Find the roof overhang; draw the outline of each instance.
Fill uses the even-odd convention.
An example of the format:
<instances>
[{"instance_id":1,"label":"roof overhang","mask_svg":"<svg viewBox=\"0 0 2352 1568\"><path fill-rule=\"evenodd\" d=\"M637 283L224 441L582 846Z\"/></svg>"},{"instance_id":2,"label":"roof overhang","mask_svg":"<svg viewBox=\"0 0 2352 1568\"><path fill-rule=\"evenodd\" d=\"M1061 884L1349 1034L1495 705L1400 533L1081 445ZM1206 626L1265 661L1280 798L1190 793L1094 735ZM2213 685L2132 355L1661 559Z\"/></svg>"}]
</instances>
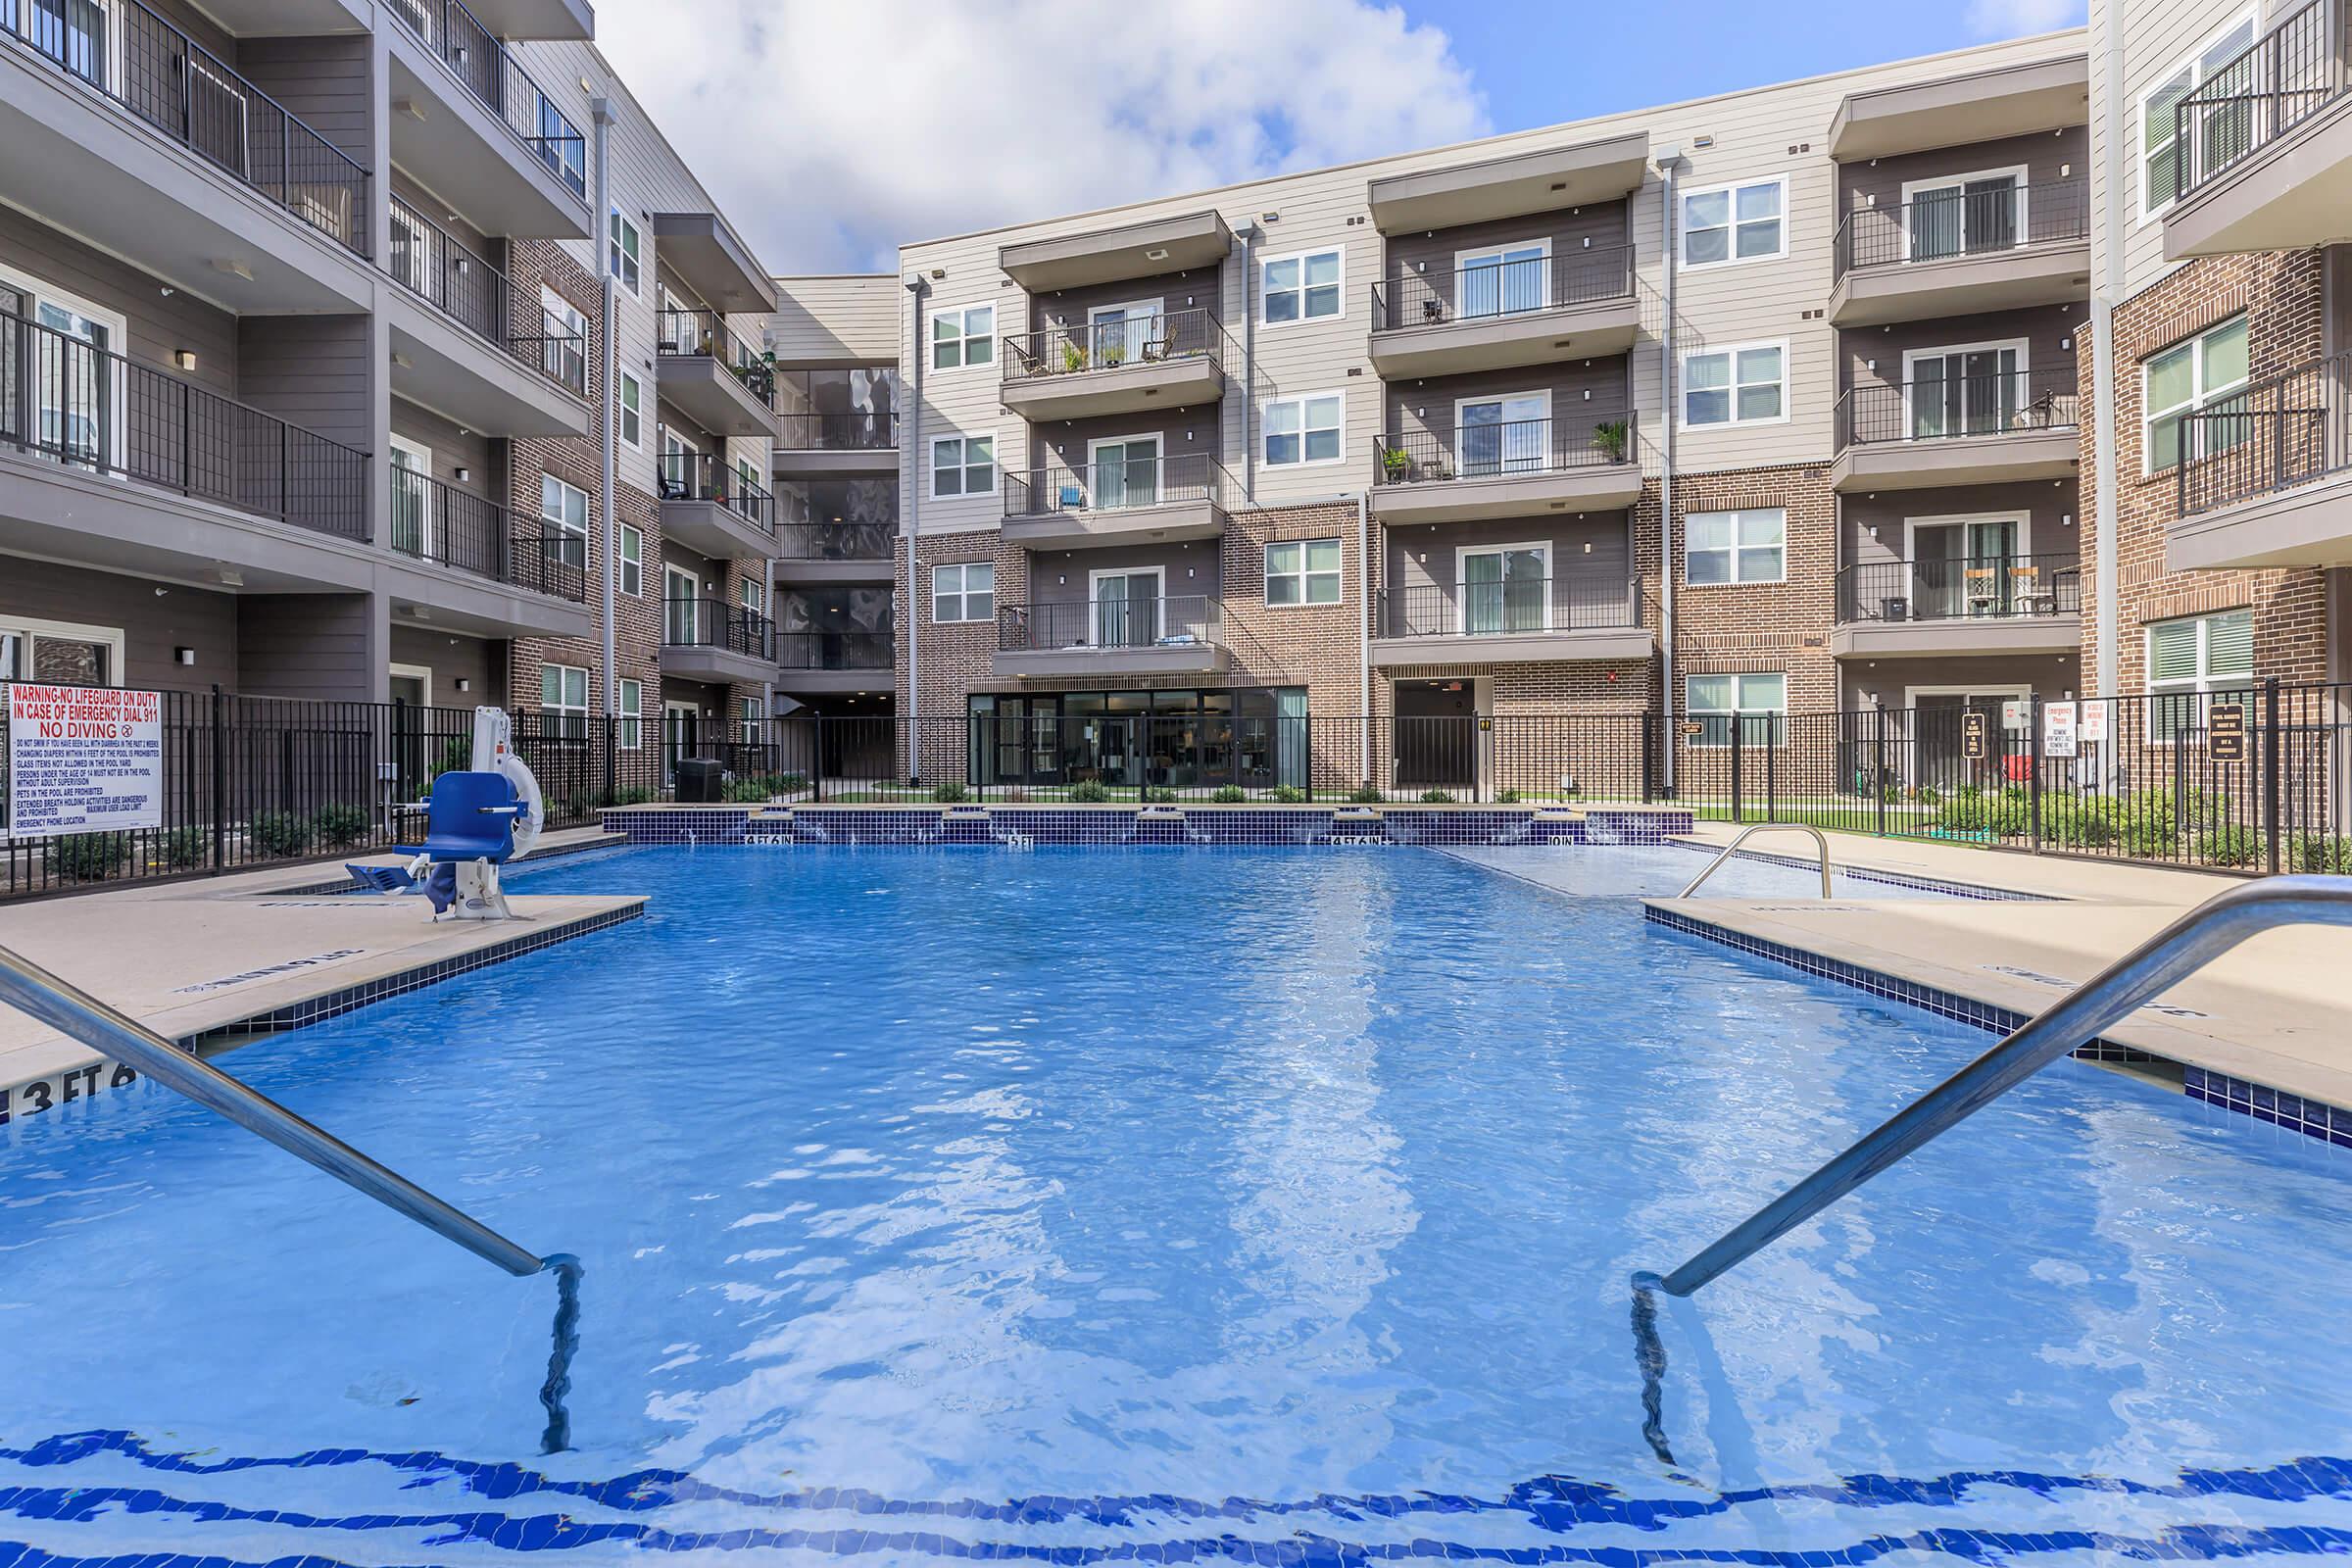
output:
<instances>
[{"instance_id":1,"label":"roof overhang","mask_svg":"<svg viewBox=\"0 0 2352 1568\"><path fill-rule=\"evenodd\" d=\"M2088 114L2087 55L2074 56L1851 94L1842 101L1830 126L1829 149L1833 159L1843 162L1897 155L2086 124Z\"/></svg>"},{"instance_id":2,"label":"roof overhang","mask_svg":"<svg viewBox=\"0 0 2352 1568\"><path fill-rule=\"evenodd\" d=\"M1641 186L1649 159L1649 139L1646 131L1587 143L1370 180L1366 189L1374 224L1382 234L1439 229L1621 198Z\"/></svg>"},{"instance_id":3,"label":"roof overhang","mask_svg":"<svg viewBox=\"0 0 2352 1568\"><path fill-rule=\"evenodd\" d=\"M1207 211L1178 217L1001 247L1000 269L1027 291L1037 293L1218 265L1233 247L1233 234L1219 213Z\"/></svg>"},{"instance_id":4,"label":"roof overhang","mask_svg":"<svg viewBox=\"0 0 2352 1568\"><path fill-rule=\"evenodd\" d=\"M711 211L653 214L653 231L662 259L714 308L729 314L765 314L777 309L775 285L725 220Z\"/></svg>"}]
</instances>

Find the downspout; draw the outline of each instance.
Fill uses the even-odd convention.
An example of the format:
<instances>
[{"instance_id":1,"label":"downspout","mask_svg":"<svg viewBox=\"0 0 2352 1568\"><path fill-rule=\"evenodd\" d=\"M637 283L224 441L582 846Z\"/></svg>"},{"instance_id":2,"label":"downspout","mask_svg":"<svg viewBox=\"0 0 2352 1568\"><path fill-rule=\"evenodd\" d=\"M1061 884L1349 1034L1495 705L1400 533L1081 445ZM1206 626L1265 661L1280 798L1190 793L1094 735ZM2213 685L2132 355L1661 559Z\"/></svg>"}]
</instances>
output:
<instances>
[{"instance_id":1,"label":"downspout","mask_svg":"<svg viewBox=\"0 0 2352 1568\"><path fill-rule=\"evenodd\" d=\"M1372 586L1374 577L1368 494L1367 490L1357 495L1360 576L1363 587L1363 602L1359 607L1359 783L1368 783L1372 780L1371 760L1371 668L1369 661L1370 617L1376 604Z\"/></svg>"},{"instance_id":2,"label":"downspout","mask_svg":"<svg viewBox=\"0 0 2352 1568\"><path fill-rule=\"evenodd\" d=\"M1683 158L1679 144L1660 149L1655 160L1662 181L1661 234L1664 273L1662 328L1660 332L1661 489L1660 563L1661 782L1669 799L1676 791L1675 581L1677 568L1671 553L1678 418L1675 357L1677 331L1676 293L1678 270L1676 224L1676 170Z\"/></svg>"},{"instance_id":3,"label":"downspout","mask_svg":"<svg viewBox=\"0 0 2352 1568\"><path fill-rule=\"evenodd\" d=\"M1243 308L1244 397L1241 412L1241 442L1244 453L1244 499L1253 504L1256 456L1250 426L1255 402L1254 311L1252 296L1254 243L1261 233L1258 225L1252 223L1236 232L1242 248L1241 301Z\"/></svg>"},{"instance_id":4,"label":"downspout","mask_svg":"<svg viewBox=\"0 0 2352 1568\"><path fill-rule=\"evenodd\" d=\"M595 252L601 278L602 340L600 358L603 394L599 443L603 546L602 602L600 609L604 709L609 721L619 717L615 614L618 527L615 502L616 472L615 368L617 360L615 322L616 293L610 257L612 209L609 163L609 135L614 119L610 99L598 97L590 105L594 128L597 212L599 216Z\"/></svg>"},{"instance_id":5,"label":"downspout","mask_svg":"<svg viewBox=\"0 0 2352 1568\"><path fill-rule=\"evenodd\" d=\"M2119 538L2114 310L2125 284L2122 238L2125 233L2123 137L2120 133L2107 137L2105 201L2101 223L2105 256L2091 298L2094 395L2095 575L2097 657L2093 694L2117 696L2120 676ZM2106 104L2111 121L2123 99L2124 68L2120 31L2110 19L2104 64Z\"/></svg>"},{"instance_id":6,"label":"downspout","mask_svg":"<svg viewBox=\"0 0 2352 1568\"><path fill-rule=\"evenodd\" d=\"M907 627L907 701L906 767L909 783L919 782L919 632L921 601L917 591L918 564L916 550L921 481L925 464L921 438L927 347L922 334L922 300L928 289L928 281L918 274L904 281L909 297L913 324L901 340L914 345L914 378L910 406L911 424L900 470L906 476L902 529L906 553L906 586L904 599Z\"/></svg>"}]
</instances>

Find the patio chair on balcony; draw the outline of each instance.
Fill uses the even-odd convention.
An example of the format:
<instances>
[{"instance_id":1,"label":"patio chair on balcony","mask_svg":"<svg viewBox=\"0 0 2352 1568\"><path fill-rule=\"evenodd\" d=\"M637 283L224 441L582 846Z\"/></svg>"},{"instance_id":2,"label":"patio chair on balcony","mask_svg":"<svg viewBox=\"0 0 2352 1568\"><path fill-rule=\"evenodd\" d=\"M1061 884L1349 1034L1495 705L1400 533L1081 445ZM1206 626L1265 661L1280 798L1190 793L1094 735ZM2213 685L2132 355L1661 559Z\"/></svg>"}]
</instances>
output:
<instances>
[{"instance_id":1,"label":"patio chair on balcony","mask_svg":"<svg viewBox=\"0 0 2352 1568\"><path fill-rule=\"evenodd\" d=\"M2010 567L2010 585L2011 602L2017 613L2025 614L2055 614L2057 597L2055 583L2043 584L2040 566L2021 564Z\"/></svg>"},{"instance_id":2,"label":"patio chair on balcony","mask_svg":"<svg viewBox=\"0 0 2352 1568\"><path fill-rule=\"evenodd\" d=\"M1989 566L1968 567L1964 574L1964 598L1971 615L1984 615L1992 613L1998 606L1998 594L1996 569Z\"/></svg>"}]
</instances>

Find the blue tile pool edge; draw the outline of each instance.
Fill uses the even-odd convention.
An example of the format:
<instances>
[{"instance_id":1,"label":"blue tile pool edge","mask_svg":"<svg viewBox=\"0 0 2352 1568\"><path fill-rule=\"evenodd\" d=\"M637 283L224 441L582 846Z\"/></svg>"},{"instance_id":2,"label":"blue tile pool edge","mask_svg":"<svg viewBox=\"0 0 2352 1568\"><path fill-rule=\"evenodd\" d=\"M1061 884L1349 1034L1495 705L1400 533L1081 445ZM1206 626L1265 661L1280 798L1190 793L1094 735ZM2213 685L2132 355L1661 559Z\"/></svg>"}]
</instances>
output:
<instances>
[{"instance_id":1,"label":"blue tile pool edge","mask_svg":"<svg viewBox=\"0 0 2352 1568\"><path fill-rule=\"evenodd\" d=\"M637 844L785 847L947 848L1046 845L1102 848L1355 848L1396 846L1560 844L1657 845L1693 830L1693 816L1688 809L1648 808L1546 809L1528 807L1384 808L1261 806L1152 808L992 805L983 807L715 807L615 808L603 812L604 826Z\"/></svg>"},{"instance_id":2,"label":"blue tile pool edge","mask_svg":"<svg viewBox=\"0 0 2352 1568\"><path fill-rule=\"evenodd\" d=\"M1921 1008L1996 1035L2007 1035L2030 1020L2027 1014L1728 928L1645 903L1644 917L1650 923L1793 967L1810 975ZM2185 1097L2342 1148L2352 1148L2352 1111L2099 1038L2073 1053L2085 1060L2156 1064L2180 1070Z\"/></svg>"}]
</instances>

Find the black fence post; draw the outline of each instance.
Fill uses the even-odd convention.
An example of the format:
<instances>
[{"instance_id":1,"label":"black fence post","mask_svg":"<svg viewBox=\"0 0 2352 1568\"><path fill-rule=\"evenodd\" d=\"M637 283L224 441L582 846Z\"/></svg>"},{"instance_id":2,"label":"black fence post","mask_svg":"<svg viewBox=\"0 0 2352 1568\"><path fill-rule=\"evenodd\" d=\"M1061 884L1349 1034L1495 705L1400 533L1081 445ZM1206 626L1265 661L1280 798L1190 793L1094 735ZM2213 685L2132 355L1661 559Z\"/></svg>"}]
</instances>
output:
<instances>
[{"instance_id":1,"label":"black fence post","mask_svg":"<svg viewBox=\"0 0 2352 1568\"><path fill-rule=\"evenodd\" d=\"M2030 766L2029 790L2030 809L2030 852L2036 855L2043 852L2043 736L2042 715L2044 699L2036 692L2029 698L2029 745Z\"/></svg>"},{"instance_id":2,"label":"black fence post","mask_svg":"<svg viewBox=\"0 0 2352 1568\"><path fill-rule=\"evenodd\" d=\"M1744 808L1742 794L1742 746L1744 723L1743 717L1736 709L1730 716L1730 745L1731 749L1730 769L1731 820L1736 823L1744 822Z\"/></svg>"},{"instance_id":3,"label":"black fence post","mask_svg":"<svg viewBox=\"0 0 2352 1568\"><path fill-rule=\"evenodd\" d=\"M222 875L225 860L227 770L224 697L220 685L216 682L211 689L210 717L212 763L212 875Z\"/></svg>"},{"instance_id":4,"label":"black fence post","mask_svg":"<svg viewBox=\"0 0 2352 1568\"><path fill-rule=\"evenodd\" d=\"M604 780L603 801L606 806L615 805L617 798L617 728L620 720L616 715L608 713L604 717ZM640 716L640 744L642 745L642 716Z\"/></svg>"},{"instance_id":5,"label":"black fence post","mask_svg":"<svg viewBox=\"0 0 2352 1568\"><path fill-rule=\"evenodd\" d=\"M1874 745L1874 759L1871 780L1875 803L1874 810L1877 836L1886 837L1887 829L1887 797L1888 790L1886 761L1886 710L1880 707L1875 709Z\"/></svg>"},{"instance_id":6,"label":"black fence post","mask_svg":"<svg viewBox=\"0 0 2352 1568\"><path fill-rule=\"evenodd\" d=\"M2281 750L2283 736L2280 708L2280 680L2275 674L2264 681L2264 705L2263 810L2267 834L2267 866L2269 874L2278 875L2281 869L2282 760Z\"/></svg>"},{"instance_id":7,"label":"black fence post","mask_svg":"<svg viewBox=\"0 0 2352 1568\"><path fill-rule=\"evenodd\" d=\"M810 740L808 761L811 798L811 804L820 804L823 800L823 782L825 765L824 717L820 712L810 718Z\"/></svg>"},{"instance_id":8,"label":"black fence post","mask_svg":"<svg viewBox=\"0 0 2352 1568\"><path fill-rule=\"evenodd\" d=\"M1640 743L1642 778L1642 801L1644 806L1652 804L1654 796L1653 785L1657 777L1658 734L1661 723L1660 715L1645 713L1641 716Z\"/></svg>"},{"instance_id":9,"label":"black fence post","mask_svg":"<svg viewBox=\"0 0 2352 1568\"><path fill-rule=\"evenodd\" d=\"M1778 742L1780 738L1774 731L1774 718L1769 714L1765 717L1766 760L1766 780L1767 800L1764 821L1779 821L1777 787Z\"/></svg>"}]
</instances>

